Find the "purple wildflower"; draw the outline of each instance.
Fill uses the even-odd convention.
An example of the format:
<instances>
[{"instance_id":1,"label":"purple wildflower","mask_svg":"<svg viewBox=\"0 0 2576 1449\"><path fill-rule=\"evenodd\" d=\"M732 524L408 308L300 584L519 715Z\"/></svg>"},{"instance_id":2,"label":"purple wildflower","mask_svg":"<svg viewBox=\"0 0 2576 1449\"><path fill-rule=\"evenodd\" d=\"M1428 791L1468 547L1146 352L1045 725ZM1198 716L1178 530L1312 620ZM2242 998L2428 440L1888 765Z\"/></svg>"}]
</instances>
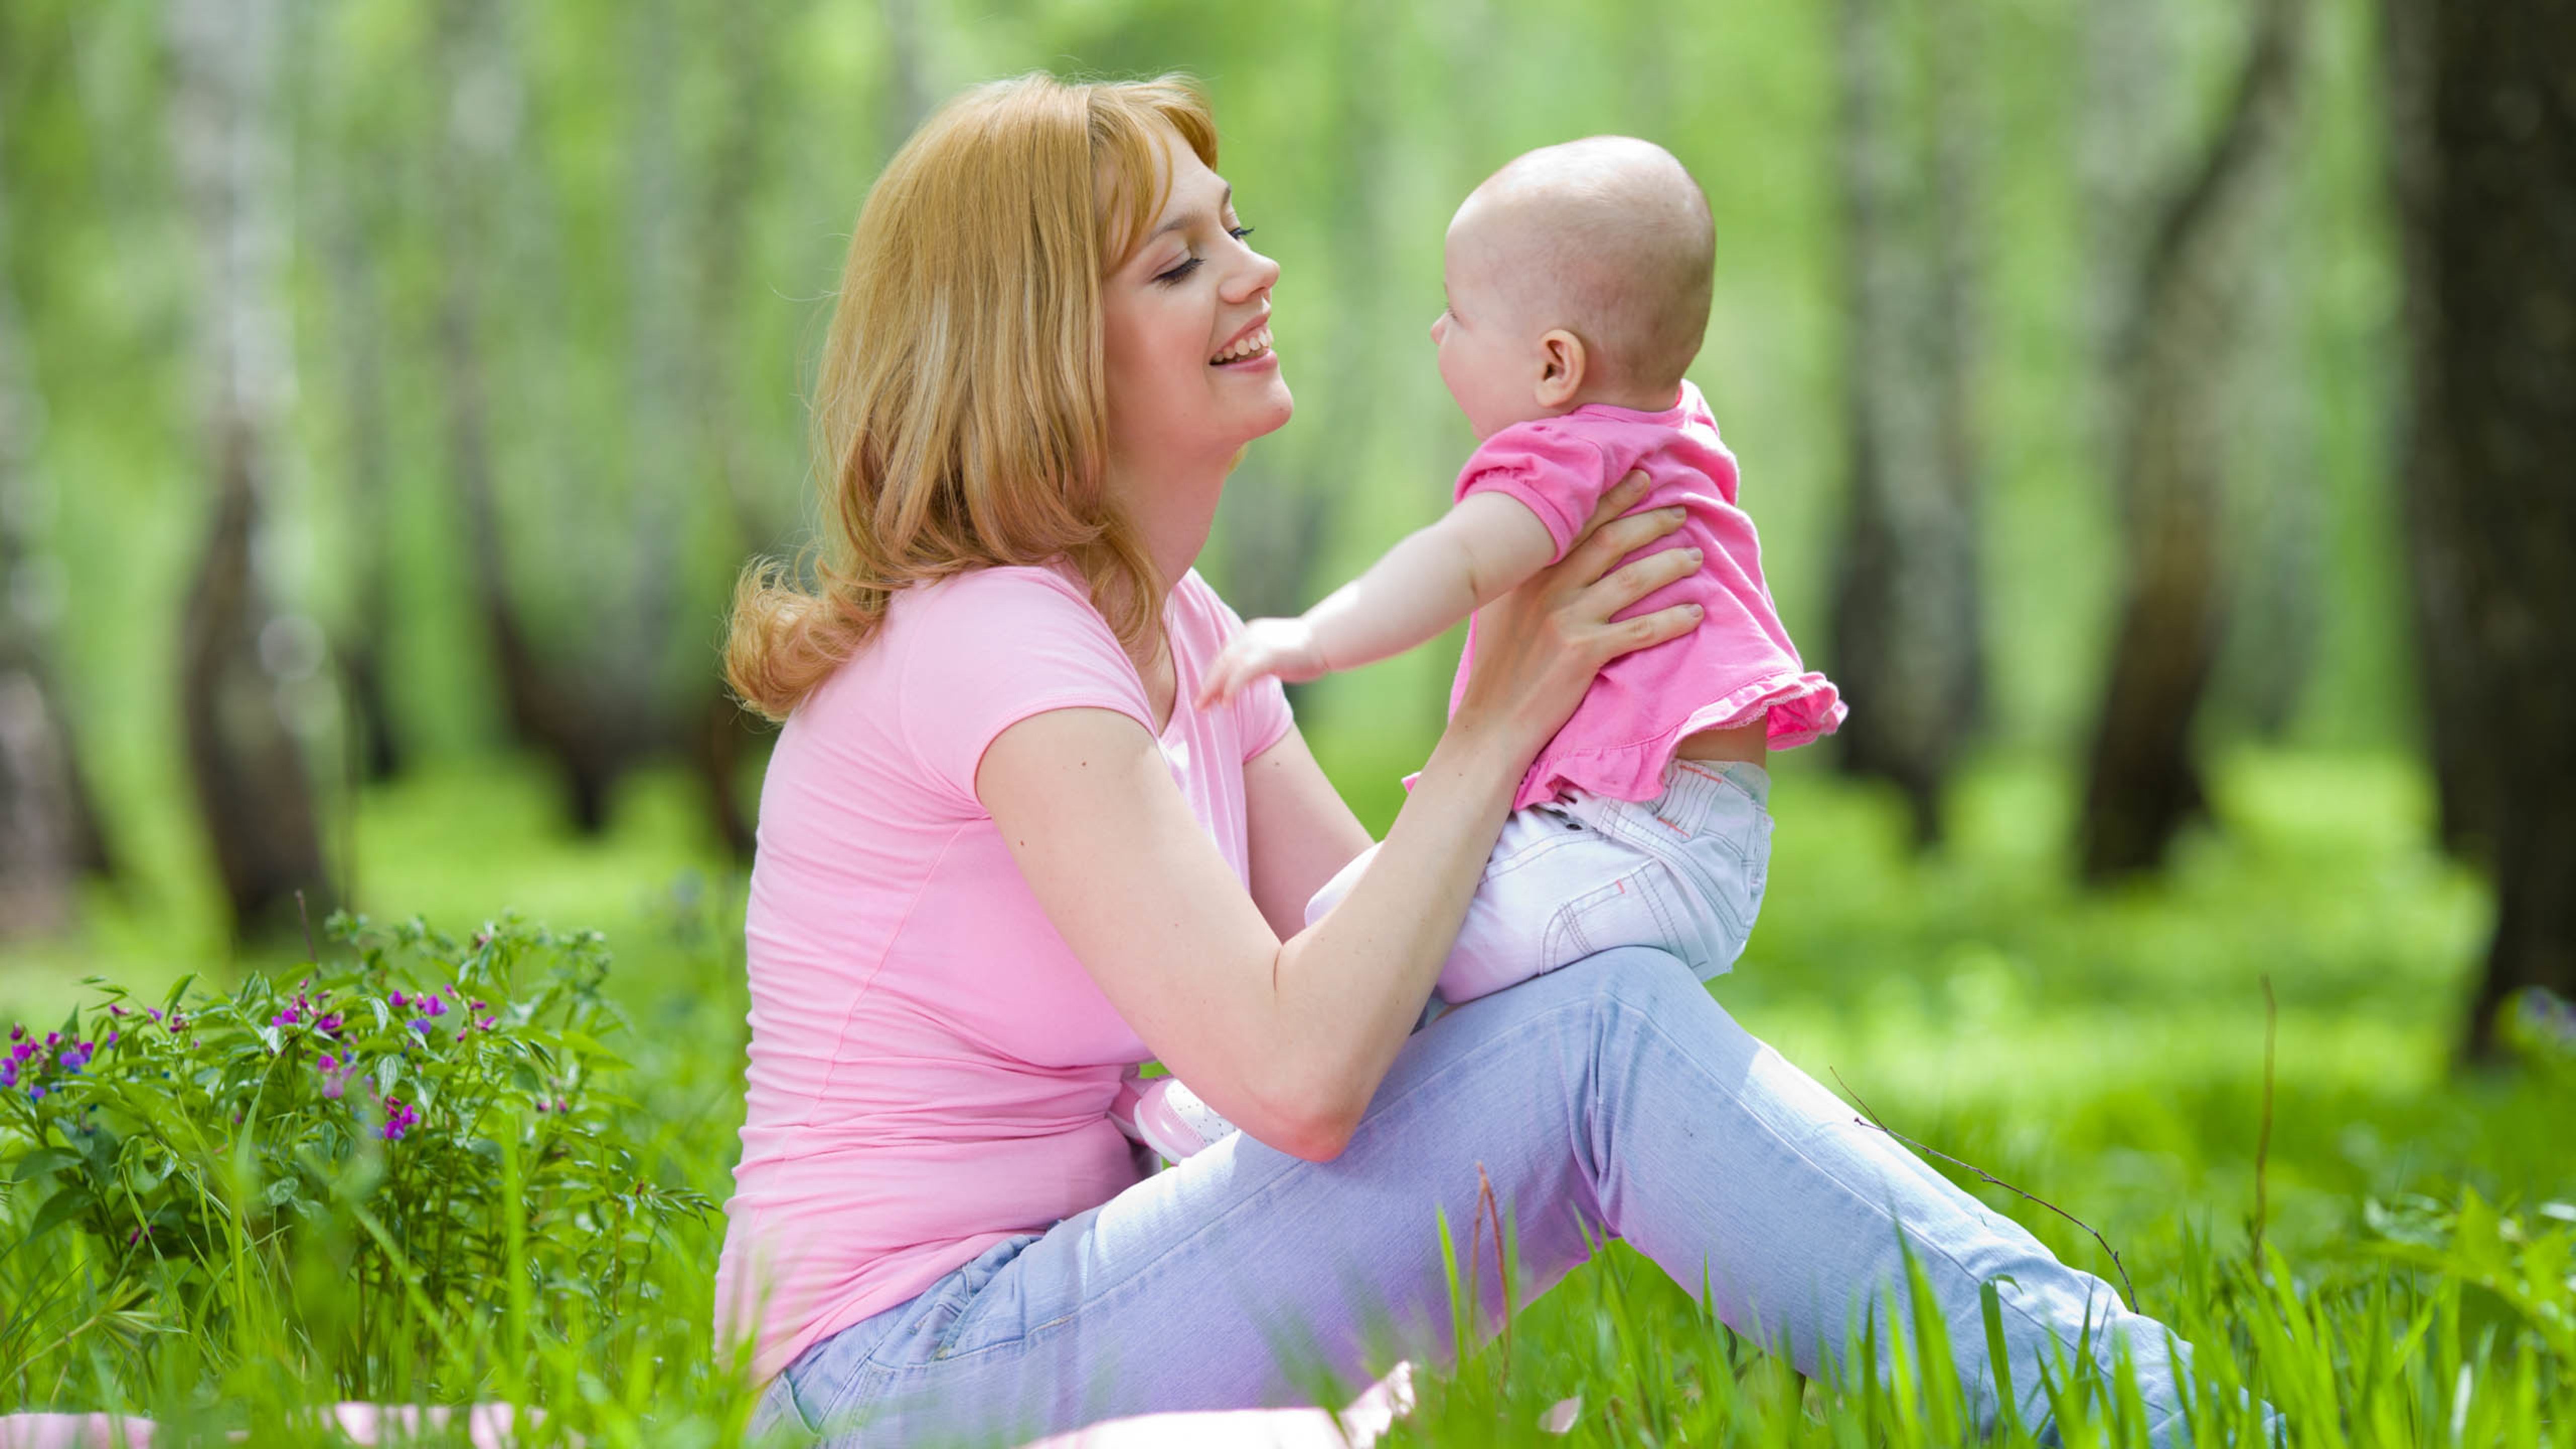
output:
<instances>
[{"instance_id":1,"label":"purple wildflower","mask_svg":"<svg viewBox=\"0 0 2576 1449\"><path fill-rule=\"evenodd\" d=\"M387 1118L380 1135L387 1141L400 1140L408 1129L417 1124L419 1118L416 1109L399 1098L390 1095L384 1098L384 1104L387 1111Z\"/></svg>"},{"instance_id":2,"label":"purple wildflower","mask_svg":"<svg viewBox=\"0 0 2576 1449\"><path fill-rule=\"evenodd\" d=\"M475 1020L475 1026L482 1031L488 1032L494 1029L496 1024L496 1017L486 1015L479 1017Z\"/></svg>"},{"instance_id":3,"label":"purple wildflower","mask_svg":"<svg viewBox=\"0 0 2576 1449\"><path fill-rule=\"evenodd\" d=\"M9 1039L13 1043L23 1041L26 1036L26 1029L23 1024L13 1024L10 1030Z\"/></svg>"},{"instance_id":4,"label":"purple wildflower","mask_svg":"<svg viewBox=\"0 0 2576 1449\"><path fill-rule=\"evenodd\" d=\"M443 998L437 994L433 993L420 997L418 1005L424 1016L434 1018L444 1015L448 1009L447 1004Z\"/></svg>"},{"instance_id":5,"label":"purple wildflower","mask_svg":"<svg viewBox=\"0 0 2576 1449\"><path fill-rule=\"evenodd\" d=\"M343 1023L342 1013L332 1012L318 1017L313 1024L317 1031L326 1035L336 1034Z\"/></svg>"},{"instance_id":6,"label":"purple wildflower","mask_svg":"<svg viewBox=\"0 0 2576 1449\"><path fill-rule=\"evenodd\" d=\"M298 1024L300 1017L296 1008L291 1005L272 1016L271 1024L275 1026L289 1026Z\"/></svg>"},{"instance_id":7,"label":"purple wildflower","mask_svg":"<svg viewBox=\"0 0 2576 1449\"><path fill-rule=\"evenodd\" d=\"M14 1088L17 1084L19 1073L19 1063L14 1059L0 1061L0 1089Z\"/></svg>"},{"instance_id":8,"label":"purple wildflower","mask_svg":"<svg viewBox=\"0 0 2576 1449\"><path fill-rule=\"evenodd\" d=\"M391 1006L396 1009L404 1009L410 1004L409 999L403 991L398 989L391 992L388 999Z\"/></svg>"},{"instance_id":9,"label":"purple wildflower","mask_svg":"<svg viewBox=\"0 0 2576 1449\"><path fill-rule=\"evenodd\" d=\"M415 1019L409 1024L418 1032L425 1036L433 1030L432 1023L425 1019Z\"/></svg>"}]
</instances>

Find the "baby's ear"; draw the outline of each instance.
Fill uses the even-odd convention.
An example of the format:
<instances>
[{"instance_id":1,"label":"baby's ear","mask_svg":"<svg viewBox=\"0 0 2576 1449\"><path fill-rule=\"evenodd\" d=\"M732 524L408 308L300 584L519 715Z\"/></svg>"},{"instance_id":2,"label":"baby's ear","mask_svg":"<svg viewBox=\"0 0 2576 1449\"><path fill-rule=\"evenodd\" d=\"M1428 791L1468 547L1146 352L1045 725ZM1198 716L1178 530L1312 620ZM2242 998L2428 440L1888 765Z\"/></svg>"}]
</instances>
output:
<instances>
[{"instance_id":1,"label":"baby's ear","mask_svg":"<svg viewBox=\"0 0 2576 1449\"><path fill-rule=\"evenodd\" d=\"M1588 359L1582 339L1562 328L1549 330L1540 340L1542 369L1535 392L1536 400L1541 406L1554 410L1567 407L1581 394L1587 370Z\"/></svg>"}]
</instances>

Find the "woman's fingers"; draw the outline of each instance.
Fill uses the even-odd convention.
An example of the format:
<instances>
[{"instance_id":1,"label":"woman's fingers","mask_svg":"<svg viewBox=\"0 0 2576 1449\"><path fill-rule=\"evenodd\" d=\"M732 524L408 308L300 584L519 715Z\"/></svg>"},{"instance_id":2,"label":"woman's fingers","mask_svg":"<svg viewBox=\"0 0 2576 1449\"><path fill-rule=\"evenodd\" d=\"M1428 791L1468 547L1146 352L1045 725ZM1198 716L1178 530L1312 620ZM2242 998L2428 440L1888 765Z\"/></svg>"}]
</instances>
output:
<instances>
[{"instance_id":1,"label":"woman's fingers","mask_svg":"<svg viewBox=\"0 0 2576 1449\"><path fill-rule=\"evenodd\" d=\"M1601 578L1590 591L1605 604L1604 615L1613 615L1698 570L1704 558L1701 550L1695 547L1674 547L1656 551L1629 562Z\"/></svg>"},{"instance_id":2,"label":"woman's fingers","mask_svg":"<svg viewBox=\"0 0 2576 1449\"><path fill-rule=\"evenodd\" d=\"M1604 632L1604 660L1668 641L1686 634L1698 625L1705 613L1701 605L1679 604L1610 624Z\"/></svg>"},{"instance_id":3,"label":"woman's fingers","mask_svg":"<svg viewBox=\"0 0 2576 1449\"><path fill-rule=\"evenodd\" d=\"M1568 557L1570 583L1579 588L1604 576L1618 560L1679 529L1686 515L1683 508L1675 506L1613 518L1599 527Z\"/></svg>"},{"instance_id":4,"label":"woman's fingers","mask_svg":"<svg viewBox=\"0 0 2576 1449\"><path fill-rule=\"evenodd\" d=\"M1578 537L1587 536L1611 519L1617 517L1632 508L1644 497L1649 485L1648 475L1642 470L1632 470L1602 495L1591 515L1578 533Z\"/></svg>"}]
</instances>

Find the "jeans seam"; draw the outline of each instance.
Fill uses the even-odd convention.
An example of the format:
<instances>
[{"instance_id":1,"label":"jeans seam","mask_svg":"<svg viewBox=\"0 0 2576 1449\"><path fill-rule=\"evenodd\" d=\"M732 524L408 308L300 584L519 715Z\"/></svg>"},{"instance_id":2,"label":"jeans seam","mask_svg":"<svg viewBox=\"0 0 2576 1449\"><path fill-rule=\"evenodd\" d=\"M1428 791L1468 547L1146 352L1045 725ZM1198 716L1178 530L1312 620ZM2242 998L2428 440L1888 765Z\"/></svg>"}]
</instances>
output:
<instances>
[{"instance_id":1,"label":"jeans seam","mask_svg":"<svg viewBox=\"0 0 2576 1449\"><path fill-rule=\"evenodd\" d=\"M1250 1208L1268 1202L1300 1166L1317 1167L1288 1156L1286 1165L1267 1182L1224 1212L1200 1224L1196 1230L1170 1243L1152 1262L1141 1264L1125 1277L1086 1298L1072 1310L1010 1338L932 1363L959 1363L1002 1348L1031 1345L1039 1335L1082 1316L1087 1310L1107 1303L1133 1287L1176 1251ZM1385 1103L1377 1115L1388 1114L1493 1053L1481 1052L1459 1058ZM1525 1018L1496 1038L1497 1042L1525 1035L1530 1029L1556 1020L1569 1011L1589 1009L1586 1001L1576 1000ZM927 1369L932 1364L908 1365L905 1371Z\"/></svg>"},{"instance_id":2,"label":"jeans seam","mask_svg":"<svg viewBox=\"0 0 2576 1449\"><path fill-rule=\"evenodd\" d=\"M1717 1082L1717 1089L1779 1146L1790 1152L1826 1181L1903 1233L1905 1221L1890 1209L1876 1203L1806 1152L1746 1106L1740 1094ZM1967 1280L1978 1283L1986 1282L1948 1251L1914 1234L1906 1234L1907 1240L1936 1255ZM1662 1040L1667 1049L1688 1059L1677 1041L1649 1014L1635 1012L1644 1028ZM2000 1304L2024 1319L2032 1327L2055 1338L2055 1329L2018 1304ZM1757 1043L1757 1051L1770 1049Z\"/></svg>"},{"instance_id":3,"label":"jeans seam","mask_svg":"<svg viewBox=\"0 0 2576 1449\"><path fill-rule=\"evenodd\" d=\"M1093 1306L1107 1302L1149 1274L1159 1264L1209 1232L1274 1196L1281 1179L1291 1176L1299 1159L1288 1157L1288 1163L1268 1181L1220 1213L1201 1222L1193 1231L1171 1241L1149 1262L1139 1264L1131 1273L1079 1302L1070 1310L1004 1338L957 1353L935 1356L926 1362L901 1366L893 1371L912 1374L938 1365L965 1363L996 1351L1029 1345L1043 1334L1081 1316Z\"/></svg>"}]
</instances>

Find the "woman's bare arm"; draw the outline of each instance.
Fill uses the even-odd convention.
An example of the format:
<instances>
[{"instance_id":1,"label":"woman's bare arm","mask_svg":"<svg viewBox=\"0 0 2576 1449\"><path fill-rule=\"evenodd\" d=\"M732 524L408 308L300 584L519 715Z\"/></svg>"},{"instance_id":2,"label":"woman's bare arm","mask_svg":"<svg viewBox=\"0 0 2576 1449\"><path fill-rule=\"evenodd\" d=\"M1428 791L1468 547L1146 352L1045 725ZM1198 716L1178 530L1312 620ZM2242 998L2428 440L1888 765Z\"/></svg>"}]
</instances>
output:
<instances>
[{"instance_id":1,"label":"woman's bare arm","mask_svg":"<svg viewBox=\"0 0 2576 1449\"><path fill-rule=\"evenodd\" d=\"M1304 908L1315 892L1372 843L1371 837L1327 777L1293 724L1283 737L1245 763L1245 781L1250 885L1253 900L1274 931L1284 940L1304 927Z\"/></svg>"},{"instance_id":2,"label":"woman's bare arm","mask_svg":"<svg viewBox=\"0 0 2576 1449\"><path fill-rule=\"evenodd\" d=\"M1698 565L1690 550L1663 550L1605 574L1613 562L1679 526L1677 509L1610 521L1563 561L1495 604L1480 631L1479 669L1369 873L1328 918L1283 940L1198 825L1153 740L1135 720L1107 710L1069 709L1035 715L1003 732L982 757L976 787L1041 905L1116 1009L1166 1066L1255 1138L1304 1157L1331 1158L1348 1139L1430 991L1527 761L1571 712L1596 669L1610 657L1684 633L1698 618L1687 605L1613 623L1613 616ZM1624 487L1605 503L1604 515L1633 503L1642 490Z\"/></svg>"}]
</instances>

